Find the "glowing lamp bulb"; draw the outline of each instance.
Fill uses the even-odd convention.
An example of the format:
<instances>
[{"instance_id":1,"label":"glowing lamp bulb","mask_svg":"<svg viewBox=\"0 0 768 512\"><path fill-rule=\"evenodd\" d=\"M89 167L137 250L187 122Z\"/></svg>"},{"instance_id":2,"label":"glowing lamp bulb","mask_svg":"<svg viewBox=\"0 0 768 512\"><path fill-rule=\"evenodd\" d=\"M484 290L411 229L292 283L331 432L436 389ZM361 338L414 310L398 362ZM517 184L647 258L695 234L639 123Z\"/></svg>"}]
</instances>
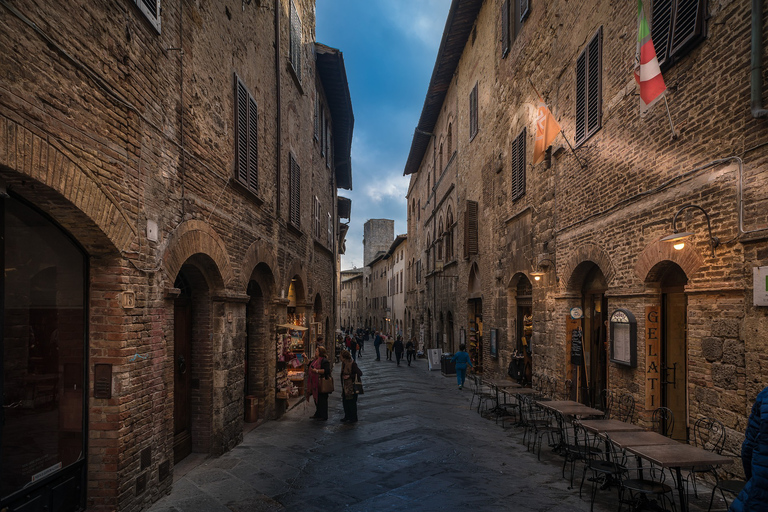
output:
<instances>
[{"instance_id":1,"label":"glowing lamp bulb","mask_svg":"<svg viewBox=\"0 0 768 512\"><path fill-rule=\"evenodd\" d=\"M540 281L541 277L542 276L537 275L535 277L534 275L534 280L536 281Z\"/></svg>"},{"instance_id":2,"label":"glowing lamp bulb","mask_svg":"<svg viewBox=\"0 0 768 512\"><path fill-rule=\"evenodd\" d=\"M673 246L674 249L679 251L685 248L685 242L681 241L676 243Z\"/></svg>"}]
</instances>

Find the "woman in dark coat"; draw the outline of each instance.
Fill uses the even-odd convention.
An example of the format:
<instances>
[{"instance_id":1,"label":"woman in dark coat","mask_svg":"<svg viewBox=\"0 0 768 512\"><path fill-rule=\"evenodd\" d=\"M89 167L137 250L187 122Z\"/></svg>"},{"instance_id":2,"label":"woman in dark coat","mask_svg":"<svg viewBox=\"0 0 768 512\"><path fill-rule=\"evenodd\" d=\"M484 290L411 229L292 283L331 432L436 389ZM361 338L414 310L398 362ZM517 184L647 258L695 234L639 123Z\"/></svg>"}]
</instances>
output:
<instances>
[{"instance_id":1,"label":"woman in dark coat","mask_svg":"<svg viewBox=\"0 0 768 512\"><path fill-rule=\"evenodd\" d=\"M310 363L308 371L308 383L307 390L313 397L316 407L316 413L309 418L324 421L328 420L328 393L320 393L320 379L327 379L331 378L331 367L327 357L326 349L322 346L317 346L314 360Z\"/></svg>"},{"instance_id":2,"label":"woman in dark coat","mask_svg":"<svg viewBox=\"0 0 768 512\"><path fill-rule=\"evenodd\" d=\"M344 416L340 421L353 423L358 421L357 406L357 395L354 391L354 386L355 378L362 377L362 372L348 351L343 351L341 355L342 363L341 372L342 394L342 400L344 411Z\"/></svg>"},{"instance_id":3,"label":"woman in dark coat","mask_svg":"<svg viewBox=\"0 0 768 512\"><path fill-rule=\"evenodd\" d=\"M396 358L397 366L399 366L404 352L404 345L402 341L402 336L398 335L393 345L393 350L395 354Z\"/></svg>"},{"instance_id":4,"label":"woman in dark coat","mask_svg":"<svg viewBox=\"0 0 768 512\"><path fill-rule=\"evenodd\" d=\"M747 482L745 486L729 508L729 512L755 512L768 510L768 386L757 395L750 415L744 441L742 447L742 462Z\"/></svg>"}]
</instances>

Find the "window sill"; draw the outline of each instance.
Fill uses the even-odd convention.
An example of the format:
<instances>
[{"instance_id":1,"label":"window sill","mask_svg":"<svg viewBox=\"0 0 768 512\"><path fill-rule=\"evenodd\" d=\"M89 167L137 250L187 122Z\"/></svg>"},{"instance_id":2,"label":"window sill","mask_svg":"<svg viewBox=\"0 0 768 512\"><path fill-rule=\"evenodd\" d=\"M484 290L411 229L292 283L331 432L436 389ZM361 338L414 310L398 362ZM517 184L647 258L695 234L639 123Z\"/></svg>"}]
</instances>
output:
<instances>
[{"instance_id":1,"label":"window sill","mask_svg":"<svg viewBox=\"0 0 768 512\"><path fill-rule=\"evenodd\" d=\"M304 232L302 231L300 227L296 226L292 223L290 221L287 223L287 227L288 231L300 237L304 236Z\"/></svg>"},{"instance_id":2,"label":"window sill","mask_svg":"<svg viewBox=\"0 0 768 512\"><path fill-rule=\"evenodd\" d=\"M245 194L249 196L258 206L262 206L264 204L264 200L255 192L251 189L243 184L238 180L234 178L231 178L231 181L234 182L235 187L240 190Z\"/></svg>"},{"instance_id":3,"label":"window sill","mask_svg":"<svg viewBox=\"0 0 768 512\"><path fill-rule=\"evenodd\" d=\"M288 59L287 64L288 71L295 83L301 95L304 95L304 90L300 79L292 63Z\"/></svg>"}]
</instances>

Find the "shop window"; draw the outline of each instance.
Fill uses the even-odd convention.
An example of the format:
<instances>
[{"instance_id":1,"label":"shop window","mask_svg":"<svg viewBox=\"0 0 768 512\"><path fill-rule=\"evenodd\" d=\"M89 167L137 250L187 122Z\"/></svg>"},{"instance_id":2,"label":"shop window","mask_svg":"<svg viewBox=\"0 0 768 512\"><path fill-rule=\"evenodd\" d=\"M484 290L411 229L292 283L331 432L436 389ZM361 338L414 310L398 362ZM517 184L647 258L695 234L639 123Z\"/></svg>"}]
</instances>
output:
<instances>
[{"instance_id":1,"label":"shop window","mask_svg":"<svg viewBox=\"0 0 768 512\"><path fill-rule=\"evenodd\" d=\"M160 0L133 0L133 2L142 13L159 35L161 32L161 22L160 13L161 11Z\"/></svg>"},{"instance_id":2,"label":"shop window","mask_svg":"<svg viewBox=\"0 0 768 512\"><path fill-rule=\"evenodd\" d=\"M706 0L655 0L653 4L651 30L652 39L662 72L673 65L676 60L688 53L692 48L705 39Z\"/></svg>"},{"instance_id":3,"label":"shop window","mask_svg":"<svg viewBox=\"0 0 768 512\"><path fill-rule=\"evenodd\" d=\"M467 200L466 203L464 239L464 256L467 258L472 255L478 254L478 202Z\"/></svg>"},{"instance_id":4,"label":"shop window","mask_svg":"<svg viewBox=\"0 0 768 512\"><path fill-rule=\"evenodd\" d=\"M445 241L445 257L447 261L451 261L454 257L453 248L453 217L451 209L449 207L447 215Z\"/></svg>"},{"instance_id":5,"label":"shop window","mask_svg":"<svg viewBox=\"0 0 768 512\"><path fill-rule=\"evenodd\" d=\"M289 221L295 228L300 228L301 224L301 213L300 202L301 198L300 167L294 158L293 154L289 154L290 173L289 178L290 182L289 189Z\"/></svg>"},{"instance_id":6,"label":"shop window","mask_svg":"<svg viewBox=\"0 0 768 512\"><path fill-rule=\"evenodd\" d=\"M581 144L594 134L601 126L601 63L602 31L601 27L578 57L576 64L576 117L575 140L576 144Z\"/></svg>"},{"instance_id":7,"label":"shop window","mask_svg":"<svg viewBox=\"0 0 768 512\"><path fill-rule=\"evenodd\" d=\"M302 33L302 26L300 18L294 2L292 0L290 6L290 61L297 78L301 82L301 55Z\"/></svg>"},{"instance_id":8,"label":"shop window","mask_svg":"<svg viewBox=\"0 0 768 512\"><path fill-rule=\"evenodd\" d=\"M235 75L236 98L235 127L236 149L235 153L236 159L236 180L242 185L254 193L258 193L258 168L257 164L258 158L257 129L257 104L239 77Z\"/></svg>"},{"instance_id":9,"label":"shop window","mask_svg":"<svg viewBox=\"0 0 768 512\"><path fill-rule=\"evenodd\" d=\"M60 483L65 474L82 489L86 486L80 480L84 463L84 441L86 433L83 419L88 387L86 376L86 288L88 281L87 256L62 230L47 218L17 199L7 198L0 201L0 235L3 239L4 279L0 281L4 300L2 338L0 354L0 395L3 399L0 422L0 509L26 510L28 506L40 509L45 500L39 487L30 488L31 484L57 480L57 502L47 506L82 502L83 497L79 488Z\"/></svg>"},{"instance_id":10,"label":"shop window","mask_svg":"<svg viewBox=\"0 0 768 512\"><path fill-rule=\"evenodd\" d=\"M469 126L470 140L472 140L476 135L478 131L478 83L476 82L470 94L469 99Z\"/></svg>"},{"instance_id":11,"label":"shop window","mask_svg":"<svg viewBox=\"0 0 768 512\"><path fill-rule=\"evenodd\" d=\"M511 195L513 200L517 200L525 194L526 182L526 131L525 127L513 142L511 150L511 156L512 162L511 169Z\"/></svg>"}]
</instances>

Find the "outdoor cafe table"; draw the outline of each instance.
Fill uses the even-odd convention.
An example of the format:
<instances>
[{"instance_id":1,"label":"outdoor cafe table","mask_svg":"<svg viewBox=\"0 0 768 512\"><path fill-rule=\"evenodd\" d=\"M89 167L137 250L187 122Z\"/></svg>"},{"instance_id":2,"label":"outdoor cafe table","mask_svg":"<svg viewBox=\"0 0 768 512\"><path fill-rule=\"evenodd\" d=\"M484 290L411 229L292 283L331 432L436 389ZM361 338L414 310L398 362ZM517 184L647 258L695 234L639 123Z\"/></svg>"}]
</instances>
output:
<instances>
[{"instance_id":1,"label":"outdoor cafe table","mask_svg":"<svg viewBox=\"0 0 768 512\"><path fill-rule=\"evenodd\" d=\"M565 400L563 401L536 401L537 404L541 406L568 416L604 416L604 411L589 407L581 403L569 400Z\"/></svg>"},{"instance_id":2,"label":"outdoor cafe table","mask_svg":"<svg viewBox=\"0 0 768 512\"><path fill-rule=\"evenodd\" d=\"M520 384L514 381L510 380L502 379L492 380L487 381L487 384L494 388L496 395L496 406L493 411L497 413L501 412L500 405L499 392L511 388L521 388Z\"/></svg>"},{"instance_id":3,"label":"outdoor cafe table","mask_svg":"<svg viewBox=\"0 0 768 512\"><path fill-rule=\"evenodd\" d=\"M672 445L681 444L675 440L652 431L639 431L629 432L625 431L623 432L604 432L599 435L602 437L609 437L613 444L620 448L625 449L631 446Z\"/></svg>"},{"instance_id":4,"label":"outdoor cafe table","mask_svg":"<svg viewBox=\"0 0 768 512\"><path fill-rule=\"evenodd\" d=\"M679 498L682 512L688 512L688 506L687 499L682 477L682 468L688 468L700 466L729 464L733 462L732 459L688 444L676 443L677 444L637 445L628 445L625 450L663 468L675 469Z\"/></svg>"},{"instance_id":5,"label":"outdoor cafe table","mask_svg":"<svg viewBox=\"0 0 768 512\"><path fill-rule=\"evenodd\" d=\"M615 432L636 432L645 430L642 427L629 423L613 419L599 419L595 420L582 420L580 423L582 427L591 432L601 434L599 433L608 432L612 437Z\"/></svg>"}]
</instances>

